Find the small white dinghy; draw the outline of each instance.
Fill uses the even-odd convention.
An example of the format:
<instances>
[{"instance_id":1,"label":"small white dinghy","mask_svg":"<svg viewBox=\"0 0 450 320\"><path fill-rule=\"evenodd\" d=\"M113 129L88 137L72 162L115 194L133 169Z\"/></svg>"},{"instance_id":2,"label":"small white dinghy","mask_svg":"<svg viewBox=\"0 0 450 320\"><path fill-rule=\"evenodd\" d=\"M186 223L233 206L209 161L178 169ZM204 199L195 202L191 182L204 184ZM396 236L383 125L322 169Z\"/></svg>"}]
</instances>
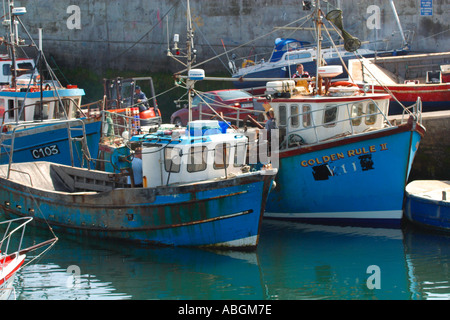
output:
<instances>
[{"instance_id":1,"label":"small white dinghy","mask_svg":"<svg viewBox=\"0 0 450 320\"><path fill-rule=\"evenodd\" d=\"M412 182L407 185L405 191L406 199L404 212L406 217L412 222L429 227L436 228L441 230L450 231L450 181L432 180L418 180Z\"/></svg>"}]
</instances>

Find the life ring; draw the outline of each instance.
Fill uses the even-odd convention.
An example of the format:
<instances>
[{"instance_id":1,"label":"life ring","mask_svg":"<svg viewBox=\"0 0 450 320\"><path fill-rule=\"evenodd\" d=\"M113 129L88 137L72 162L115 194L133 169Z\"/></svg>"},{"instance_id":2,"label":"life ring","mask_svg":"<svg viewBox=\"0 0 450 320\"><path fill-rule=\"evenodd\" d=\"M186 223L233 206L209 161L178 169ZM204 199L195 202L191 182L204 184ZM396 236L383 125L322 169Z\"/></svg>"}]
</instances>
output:
<instances>
[{"instance_id":1,"label":"life ring","mask_svg":"<svg viewBox=\"0 0 450 320\"><path fill-rule=\"evenodd\" d=\"M346 81L336 81L338 82L333 82L329 85L332 87L342 86L345 87L358 87L359 89L358 85L352 82Z\"/></svg>"},{"instance_id":2,"label":"life ring","mask_svg":"<svg viewBox=\"0 0 450 320\"><path fill-rule=\"evenodd\" d=\"M248 65L255 65L255 62L254 61L245 59L242 65L242 68L244 68Z\"/></svg>"}]
</instances>

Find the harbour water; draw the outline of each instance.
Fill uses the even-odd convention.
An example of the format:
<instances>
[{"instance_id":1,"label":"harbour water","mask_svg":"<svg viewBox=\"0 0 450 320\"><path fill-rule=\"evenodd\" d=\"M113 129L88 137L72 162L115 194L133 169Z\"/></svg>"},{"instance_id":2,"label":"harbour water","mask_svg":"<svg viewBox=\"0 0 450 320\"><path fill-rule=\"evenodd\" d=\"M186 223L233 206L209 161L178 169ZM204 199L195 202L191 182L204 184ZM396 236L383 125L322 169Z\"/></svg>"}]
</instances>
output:
<instances>
[{"instance_id":1,"label":"harbour water","mask_svg":"<svg viewBox=\"0 0 450 320\"><path fill-rule=\"evenodd\" d=\"M15 280L15 299L20 300L103 300L121 299L144 300L150 299L165 300L274 300L302 300L306 299L323 300L405 300L450 299L450 236L415 228L407 224L400 229L390 229L313 225L264 219L262 226L260 244L256 252L219 251L185 248L149 248L126 243L100 241L90 238L74 238L58 233L60 239L50 251L20 271ZM26 242L31 243L45 240L50 237L40 229L28 228Z\"/></svg>"}]
</instances>

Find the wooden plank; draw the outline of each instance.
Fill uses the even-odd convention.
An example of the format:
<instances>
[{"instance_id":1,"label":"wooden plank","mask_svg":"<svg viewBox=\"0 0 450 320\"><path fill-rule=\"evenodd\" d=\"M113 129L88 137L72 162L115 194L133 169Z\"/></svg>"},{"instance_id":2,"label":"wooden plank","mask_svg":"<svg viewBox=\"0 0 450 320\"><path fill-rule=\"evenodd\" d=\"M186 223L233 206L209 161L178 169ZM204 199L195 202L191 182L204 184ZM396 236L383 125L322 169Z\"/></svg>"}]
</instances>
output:
<instances>
[{"instance_id":1,"label":"wooden plank","mask_svg":"<svg viewBox=\"0 0 450 320\"><path fill-rule=\"evenodd\" d=\"M57 175L58 175L69 190L70 192L74 192L75 190L75 188L74 179L65 172L62 167L55 165L51 165L51 170L54 170Z\"/></svg>"},{"instance_id":2,"label":"wooden plank","mask_svg":"<svg viewBox=\"0 0 450 320\"><path fill-rule=\"evenodd\" d=\"M69 175L76 177L85 178L89 179L107 181L111 181L111 173L97 171L78 168L67 167L65 166L60 168L63 170Z\"/></svg>"},{"instance_id":3,"label":"wooden plank","mask_svg":"<svg viewBox=\"0 0 450 320\"><path fill-rule=\"evenodd\" d=\"M96 191L101 192L110 191L114 189L114 186L112 185L103 185L92 183L88 183L76 181L75 184L74 183L76 189L79 189L83 191L89 190L90 191Z\"/></svg>"}]
</instances>

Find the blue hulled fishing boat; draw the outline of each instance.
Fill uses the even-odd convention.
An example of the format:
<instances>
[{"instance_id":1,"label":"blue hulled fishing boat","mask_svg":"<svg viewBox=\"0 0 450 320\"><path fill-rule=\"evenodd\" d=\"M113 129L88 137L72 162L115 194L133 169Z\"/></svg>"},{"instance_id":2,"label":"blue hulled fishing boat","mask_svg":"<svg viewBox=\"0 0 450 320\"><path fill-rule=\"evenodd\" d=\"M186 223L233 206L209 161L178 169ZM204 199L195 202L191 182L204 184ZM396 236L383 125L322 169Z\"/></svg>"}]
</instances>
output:
<instances>
[{"instance_id":1,"label":"blue hulled fishing boat","mask_svg":"<svg viewBox=\"0 0 450 320\"><path fill-rule=\"evenodd\" d=\"M386 94L374 94L360 91L356 84L344 81L332 82L331 80L342 72L342 66L318 66L315 78L267 82L268 106L273 109L278 126L279 137L279 146L273 146L278 140L272 142L273 157L279 160L279 172L276 179L276 187L269 197L265 217L338 223L350 223L376 225L399 225L402 215L402 207L405 187L415 154L426 129L420 125L420 102L405 115L403 123L397 124L391 123L387 118L390 96ZM322 11L318 7L317 14L319 38L320 40L320 22ZM332 11L327 15L327 19L341 15ZM320 44L318 50L320 55Z\"/></svg>"},{"instance_id":2,"label":"blue hulled fishing boat","mask_svg":"<svg viewBox=\"0 0 450 320\"><path fill-rule=\"evenodd\" d=\"M46 222L58 231L109 239L128 240L146 244L178 246L207 246L233 248L255 248L258 243L259 232L266 201L277 170L269 168L251 172L246 164L247 137L241 134L228 132L223 133L218 121L192 121L188 133L174 130L165 130L150 134L134 136L129 144L118 144L116 138L106 137L102 151L108 150L107 164L111 170L103 171L72 167L44 161L12 164L10 172L8 165L0 165L0 207L6 214L14 216L33 216L37 222Z\"/></svg>"},{"instance_id":3,"label":"blue hulled fishing boat","mask_svg":"<svg viewBox=\"0 0 450 320\"><path fill-rule=\"evenodd\" d=\"M17 33L17 23L24 27L19 17L27 12L25 8L15 8L12 1L9 1L9 12L4 16L10 27L9 40L6 45L10 49L9 58L4 57L0 60L3 70L7 71L8 76L1 79L0 94L0 163L19 162L45 160L70 165L85 165L92 155L96 158L101 131L101 118L88 118L81 109L81 98L86 93L75 85L63 86L58 80L47 64L40 45L39 48L31 38L29 46L37 49L37 64L30 59L16 59L16 48L25 45L24 40L19 40ZM39 71L37 67L43 65L50 72L44 77L44 73Z\"/></svg>"},{"instance_id":4,"label":"blue hulled fishing boat","mask_svg":"<svg viewBox=\"0 0 450 320\"><path fill-rule=\"evenodd\" d=\"M117 239L157 245L238 248L256 248L266 201L277 170L266 166L258 170L251 170L247 163L248 138L243 134L228 130L228 124L222 125L216 120L200 121L190 121L186 130L173 127L160 127L157 132L138 134L136 118L116 112L103 111L104 133L100 146L100 158L96 162L97 170L63 165L44 161L5 165L0 165L0 207L6 214L16 216L34 216L36 221L49 223L54 229L78 235L87 235L105 239ZM195 70L190 70L191 60L189 55L186 86L190 105L195 80L201 80ZM192 52L192 24L188 23L188 52ZM188 3L188 22L190 22L190 12Z\"/></svg>"}]
</instances>

